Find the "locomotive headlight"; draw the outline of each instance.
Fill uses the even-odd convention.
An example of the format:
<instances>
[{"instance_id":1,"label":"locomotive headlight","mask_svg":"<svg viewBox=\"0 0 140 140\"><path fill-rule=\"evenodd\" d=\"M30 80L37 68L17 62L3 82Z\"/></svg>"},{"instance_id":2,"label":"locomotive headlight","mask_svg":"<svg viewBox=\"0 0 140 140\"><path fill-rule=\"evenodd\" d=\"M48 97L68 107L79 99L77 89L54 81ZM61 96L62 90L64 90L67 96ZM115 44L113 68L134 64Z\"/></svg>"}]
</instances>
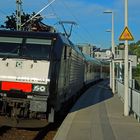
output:
<instances>
[{"instance_id":1,"label":"locomotive headlight","mask_svg":"<svg viewBox=\"0 0 140 140\"><path fill-rule=\"evenodd\" d=\"M46 92L47 86L45 85L33 85L33 90L32 88L33 92Z\"/></svg>"}]
</instances>

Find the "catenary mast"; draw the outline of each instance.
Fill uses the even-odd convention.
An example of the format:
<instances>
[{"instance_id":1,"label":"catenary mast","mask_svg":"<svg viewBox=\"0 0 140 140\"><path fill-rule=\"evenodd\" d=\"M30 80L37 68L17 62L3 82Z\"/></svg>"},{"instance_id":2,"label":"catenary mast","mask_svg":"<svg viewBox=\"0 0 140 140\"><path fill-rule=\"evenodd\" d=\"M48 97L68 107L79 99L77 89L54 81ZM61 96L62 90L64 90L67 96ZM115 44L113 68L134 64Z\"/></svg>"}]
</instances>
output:
<instances>
[{"instance_id":1,"label":"catenary mast","mask_svg":"<svg viewBox=\"0 0 140 140\"><path fill-rule=\"evenodd\" d=\"M22 6L22 0L16 0L16 28L17 30L21 30L21 20Z\"/></svg>"}]
</instances>

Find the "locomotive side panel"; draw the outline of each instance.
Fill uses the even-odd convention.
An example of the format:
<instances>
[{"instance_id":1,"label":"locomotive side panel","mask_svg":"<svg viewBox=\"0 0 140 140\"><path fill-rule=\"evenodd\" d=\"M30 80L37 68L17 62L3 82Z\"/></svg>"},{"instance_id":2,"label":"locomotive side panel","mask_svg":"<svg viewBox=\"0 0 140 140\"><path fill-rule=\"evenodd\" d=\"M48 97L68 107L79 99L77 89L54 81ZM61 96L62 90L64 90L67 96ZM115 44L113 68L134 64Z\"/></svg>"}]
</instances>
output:
<instances>
[{"instance_id":1,"label":"locomotive side panel","mask_svg":"<svg viewBox=\"0 0 140 140\"><path fill-rule=\"evenodd\" d=\"M77 92L83 87L84 79L84 61L82 56L74 50L72 50L71 54L71 58L70 73L70 77L69 81L71 89L71 94L73 94Z\"/></svg>"},{"instance_id":2,"label":"locomotive side panel","mask_svg":"<svg viewBox=\"0 0 140 140\"><path fill-rule=\"evenodd\" d=\"M68 94L69 82L69 78L70 62L70 58L69 53L71 48L64 44L63 45L63 49L61 57L60 66L60 68L58 78L58 84L57 99L57 110L59 110L62 104L63 103L65 102L67 94Z\"/></svg>"},{"instance_id":3,"label":"locomotive side panel","mask_svg":"<svg viewBox=\"0 0 140 140\"><path fill-rule=\"evenodd\" d=\"M109 64L105 64L107 65L102 65L101 74L102 72L102 78L104 79L109 78L109 73L110 69L109 68Z\"/></svg>"},{"instance_id":4,"label":"locomotive side panel","mask_svg":"<svg viewBox=\"0 0 140 140\"><path fill-rule=\"evenodd\" d=\"M97 62L93 60L91 61L87 61L85 67L86 67L85 70L85 84L88 84L95 81L99 80L101 77L101 75L100 70L101 72L100 68L101 70L101 65L97 63L95 63Z\"/></svg>"},{"instance_id":5,"label":"locomotive side panel","mask_svg":"<svg viewBox=\"0 0 140 140\"><path fill-rule=\"evenodd\" d=\"M59 102L58 105L63 105L61 104L67 101L73 96L75 95L76 97L76 93L83 87L84 77L84 63L83 58L73 47L64 45L66 46L63 47L63 51L61 60L60 69L58 85L58 95L59 93L58 102Z\"/></svg>"}]
</instances>

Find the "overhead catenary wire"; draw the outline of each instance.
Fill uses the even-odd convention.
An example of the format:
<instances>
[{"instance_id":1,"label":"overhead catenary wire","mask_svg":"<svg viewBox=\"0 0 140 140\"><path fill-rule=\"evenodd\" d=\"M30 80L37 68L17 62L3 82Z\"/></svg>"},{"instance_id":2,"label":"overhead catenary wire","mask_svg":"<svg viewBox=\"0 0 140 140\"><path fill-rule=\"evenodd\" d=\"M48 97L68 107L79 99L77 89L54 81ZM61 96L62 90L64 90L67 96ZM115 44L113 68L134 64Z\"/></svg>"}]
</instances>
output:
<instances>
[{"instance_id":1,"label":"overhead catenary wire","mask_svg":"<svg viewBox=\"0 0 140 140\"><path fill-rule=\"evenodd\" d=\"M6 13L2 10L0 8L0 14L1 12L0 18L1 16L0 21L4 23L5 22L4 19L5 18L7 17L7 13Z\"/></svg>"},{"instance_id":2,"label":"overhead catenary wire","mask_svg":"<svg viewBox=\"0 0 140 140\"><path fill-rule=\"evenodd\" d=\"M28 20L20 26L23 26L27 23L31 21L33 19L39 14L47 8L54 2L57 0L53 0L51 1L44 7L38 12Z\"/></svg>"},{"instance_id":3,"label":"overhead catenary wire","mask_svg":"<svg viewBox=\"0 0 140 140\"><path fill-rule=\"evenodd\" d=\"M83 36L80 34L76 32L75 31L74 29L73 32L76 33L72 35L76 37L73 38L80 38L78 39L88 43L87 39L85 39L85 36ZM58 14L58 11L57 13L53 5L51 5L50 8L51 8L53 13L56 15L56 20L57 18L58 22L62 21L62 20ZM75 22L76 20L76 24L78 20L75 15L72 14L72 11L71 13L74 19L76 19ZM64 3L63 5L67 10L68 8L70 12L70 9L68 7L64 6ZM58 28L60 27L58 25L60 24L58 24L57 23L53 25L56 26L57 24ZM57 1L61 4L62 5L62 2L61 1ZM78 35L75 35L76 34Z\"/></svg>"},{"instance_id":4,"label":"overhead catenary wire","mask_svg":"<svg viewBox=\"0 0 140 140\"><path fill-rule=\"evenodd\" d=\"M69 9L69 11L72 16L76 21L78 24L79 22L78 18L73 14L73 13L67 4L63 1L61 1L64 6L68 11ZM89 37L89 40L93 40L93 38L91 38L92 34L87 30L88 29L84 27L86 26L80 25L83 27L81 28L85 30L87 34L86 35L88 39Z\"/></svg>"},{"instance_id":5,"label":"overhead catenary wire","mask_svg":"<svg viewBox=\"0 0 140 140\"><path fill-rule=\"evenodd\" d=\"M0 13L1 13L6 16L7 15L4 11L0 9Z\"/></svg>"},{"instance_id":6,"label":"overhead catenary wire","mask_svg":"<svg viewBox=\"0 0 140 140\"><path fill-rule=\"evenodd\" d=\"M74 30L73 29L74 34L73 35L74 37L72 38L78 38L79 41L83 40L81 41L85 42L88 42L88 40L86 40L84 36L83 36ZM57 16L58 23L59 21L63 21L62 20L58 14L58 11L57 14L56 13L53 5L49 6L53 9L52 10ZM76 24L78 20L76 19L77 18L73 16L75 15L72 16L77 20L76 22ZM60 24L53 24L56 26L57 25L58 26ZM61 2L60 0L59 3ZM77 43L76 41L75 43ZM62 3L61 4L62 6ZM68 9L68 8L67 7L67 9Z\"/></svg>"},{"instance_id":7,"label":"overhead catenary wire","mask_svg":"<svg viewBox=\"0 0 140 140\"><path fill-rule=\"evenodd\" d=\"M6 13L7 12L7 10L4 11L0 9L0 13L2 13L6 17L8 14ZM15 4L13 3L13 0L9 0L7 2L11 4L12 3L12 4ZM11 9L11 8L10 9L11 11L14 10L14 8ZM7 8L4 6L4 8ZM3 9L3 8L2 8ZM9 10L8 10L9 11ZM6 11L6 12L5 12Z\"/></svg>"},{"instance_id":8,"label":"overhead catenary wire","mask_svg":"<svg viewBox=\"0 0 140 140\"><path fill-rule=\"evenodd\" d=\"M55 10L51 4L50 7L54 15L55 15L58 22L61 21L62 21L62 20L59 15L55 12ZM54 24L54 26L56 25L58 24Z\"/></svg>"},{"instance_id":9,"label":"overhead catenary wire","mask_svg":"<svg viewBox=\"0 0 140 140\"><path fill-rule=\"evenodd\" d=\"M51 8L55 15L57 20L59 21L63 21L62 20L58 14L58 12L55 12L54 8L52 4L54 1L57 1L55 0L50 0L52 1L48 0L48 4L38 12L32 17L27 21L20 26L23 26L28 22L32 20L34 18L44 10L49 7L51 7ZM84 34L86 33L83 34L87 36L86 39L84 35L84 37L80 34L77 32L76 33L73 29L73 32L77 34L77 38L81 39L79 38L81 38L82 41L87 42L89 41L87 41L89 37L90 38L92 36L88 34L90 34L88 30L82 25L79 25L83 27L81 28L85 30L87 34ZM65 2L61 0L62 1L58 1L62 3L60 4L63 4L65 8L69 11L72 16L76 21L78 24L79 22L79 21L75 15L74 15L72 11L71 13L71 10L67 4L65 3L67 2ZM4 14L5 15L7 14L5 13L4 13L1 9L0 12Z\"/></svg>"}]
</instances>

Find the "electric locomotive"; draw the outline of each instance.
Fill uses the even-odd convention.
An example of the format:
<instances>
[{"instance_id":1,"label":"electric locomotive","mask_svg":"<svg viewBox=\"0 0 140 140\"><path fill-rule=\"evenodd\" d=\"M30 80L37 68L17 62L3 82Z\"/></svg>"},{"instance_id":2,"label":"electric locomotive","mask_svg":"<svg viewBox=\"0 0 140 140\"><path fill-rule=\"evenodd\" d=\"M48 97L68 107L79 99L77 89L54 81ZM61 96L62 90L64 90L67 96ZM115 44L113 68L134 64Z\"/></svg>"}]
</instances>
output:
<instances>
[{"instance_id":1,"label":"electric locomotive","mask_svg":"<svg viewBox=\"0 0 140 140\"><path fill-rule=\"evenodd\" d=\"M84 58L82 54L63 34L59 33L37 32L10 31L0 31L0 105L0 109L1 115L11 117L9 118L24 119L22 118L31 119L46 119L50 122L54 122L54 116L55 112L59 111L63 103L68 100L73 96L83 87L84 81Z\"/></svg>"},{"instance_id":2,"label":"electric locomotive","mask_svg":"<svg viewBox=\"0 0 140 140\"><path fill-rule=\"evenodd\" d=\"M40 123L42 119L45 126L45 122L54 122L54 117L56 112L60 111L64 104L75 98L77 94L85 85L98 80L101 78L101 62L92 58L92 60L88 60L86 56L80 51L78 47L71 42L66 36L60 33L42 32L35 32L13 31L0 31L0 115L5 118L16 119L16 127L21 121L26 120L31 127L30 120L39 120L39 125L43 125ZM35 125L36 121L33 122Z\"/></svg>"}]
</instances>

